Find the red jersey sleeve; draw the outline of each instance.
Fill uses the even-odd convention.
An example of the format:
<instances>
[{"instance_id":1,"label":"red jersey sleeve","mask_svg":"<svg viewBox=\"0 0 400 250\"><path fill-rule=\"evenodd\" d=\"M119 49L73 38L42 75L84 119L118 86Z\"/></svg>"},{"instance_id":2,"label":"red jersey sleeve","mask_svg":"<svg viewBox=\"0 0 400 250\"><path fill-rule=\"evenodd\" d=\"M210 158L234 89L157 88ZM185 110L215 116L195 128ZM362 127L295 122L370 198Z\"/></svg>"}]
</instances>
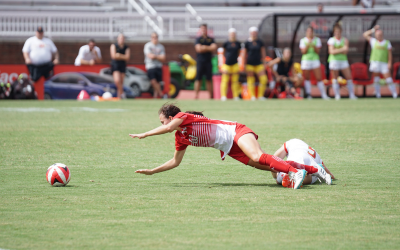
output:
<instances>
[{"instance_id":1,"label":"red jersey sleeve","mask_svg":"<svg viewBox=\"0 0 400 250\"><path fill-rule=\"evenodd\" d=\"M180 151L184 150L189 146L186 144L184 144L181 136L182 136L180 132L178 130L175 134L175 145L176 151Z\"/></svg>"}]
</instances>

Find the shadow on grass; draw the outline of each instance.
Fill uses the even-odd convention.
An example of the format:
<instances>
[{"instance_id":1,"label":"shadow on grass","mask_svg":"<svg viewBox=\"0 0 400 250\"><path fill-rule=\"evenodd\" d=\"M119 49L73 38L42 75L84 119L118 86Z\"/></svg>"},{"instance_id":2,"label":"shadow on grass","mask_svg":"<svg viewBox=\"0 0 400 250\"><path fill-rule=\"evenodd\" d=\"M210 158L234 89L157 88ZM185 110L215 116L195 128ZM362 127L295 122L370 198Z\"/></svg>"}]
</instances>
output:
<instances>
[{"instance_id":1,"label":"shadow on grass","mask_svg":"<svg viewBox=\"0 0 400 250\"><path fill-rule=\"evenodd\" d=\"M223 187L260 187L279 188L283 188L282 186L274 183L172 183L168 185L171 185L175 187L199 187L204 188ZM312 189L315 188L311 185L305 185L301 188L304 189Z\"/></svg>"}]
</instances>

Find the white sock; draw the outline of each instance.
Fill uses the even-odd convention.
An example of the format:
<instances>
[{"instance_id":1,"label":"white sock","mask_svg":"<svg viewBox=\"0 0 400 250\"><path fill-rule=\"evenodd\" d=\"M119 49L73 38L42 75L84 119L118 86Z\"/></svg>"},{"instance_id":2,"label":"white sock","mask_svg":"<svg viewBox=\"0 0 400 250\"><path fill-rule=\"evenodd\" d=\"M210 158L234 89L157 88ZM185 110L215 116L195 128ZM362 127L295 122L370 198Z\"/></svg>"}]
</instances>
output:
<instances>
[{"instance_id":1,"label":"white sock","mask_svg":"<svg viewBox=\"0 0 400 250\"><path fill-rule=\"evenodd\" d=\"M324 84L323 81L319 81L317 84L318 87L320 91L321 95L322 98L326 98L327 96L325 90Z\"/></svg>"},{"instance_id":2,"label":"white sock","mask_svg":"<svg viewBox=\"0 0 400 250\"><path fill-rule=\"evenodd\" d=\"M391 77L387 77L389 78L386 78L386 83L387 83L390 90L392 94L393 98L397 98L397 90L395 84L394 86L393 79Z\"/></svg>"},{"instance_id":3,"label":"white sock","mask_svg":"<svg viewBox=\"0 0 400 250\"><path fill-rule=\"evenodd\" d=\"M305 80L304 82L304 86L306 94L309 95L311 94L311 82L309 80Z\"/></svg>"},{"instance_id":4,"label":"white sock","mask_svg":"<svg viewBox=\"0 0 400 250\"><path fill-rule=\"evenodd\" d=\"M271 81L269 85L270 90L271 89L274 89L276 84L276 82L275 81Z\"/></svg>"},{"instance_id":5,"label":"white sock","mask_svg":"<svg viewBox=\"0 0 400 250\"><path fill-rule=\"evenodd\" d=\"M379 76L375 76L374 79L374 84L376 97L381 97L380 86L380 82L379 84L380 78Z\"/></svg>"},{"instance_id":6,"label":"white sock","mask_svg":"<svg viewBox=\"0 0 400 250\"><path fill-rule=\"evenodd\" d=\"M351 97L355 97L354 91L354 87L353 82L350 78L350 80L347 80L347 85L349 93L350 98Z\"/></svg>"},{"instance_id":7,"label":"white sock","mask_svg":"<svg viewBox=\"0 0 400 250\"><path fill-rule=\"evenodd\" d=\"M336 79L332 79L332 87L334 91L335 97L340 97L340 87L337 80Z\"/></svg>"}]
</instances>

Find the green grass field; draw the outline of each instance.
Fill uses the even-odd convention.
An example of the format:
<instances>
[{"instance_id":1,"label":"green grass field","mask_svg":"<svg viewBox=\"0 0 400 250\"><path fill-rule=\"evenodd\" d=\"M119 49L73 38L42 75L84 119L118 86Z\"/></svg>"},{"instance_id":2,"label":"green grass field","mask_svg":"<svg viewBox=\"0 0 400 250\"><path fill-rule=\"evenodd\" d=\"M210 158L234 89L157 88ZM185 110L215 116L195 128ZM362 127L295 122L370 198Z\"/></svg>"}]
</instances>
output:
<instances>
[{"instance_id":1,"label":"green grass field","mask_svg":"<svg viewBox=\"0 0 400 250\"><path fill-rule=\"evenodd\" d=\"M337 178L331 186L316 184L295 190L279 187L269 173L244 166L230 158L222 162L216 149L189 147L181 166L170 171L148 176L133 173L140 168L153 168L172 158L174 150L174 135L170 134L138 140L131 139L128 134L150 130L160 124L157 112L163 101L141 100L104 103L65 101L42 101L0 102L0 249L274 249L400 249L400 101L389 99L363 99L352 101L345 99L339 102L318 100L304 101L227 102L209 101L179 101L182 110L204 110L207 117L237 121L250 127L260 136L259 141L264 150L272 154L287 140L299 137L314 147ZM65 187L50 187L45 178L46 169L56 161L68 165L72 175L70 183Z\"/></svg>"}]
</instances>

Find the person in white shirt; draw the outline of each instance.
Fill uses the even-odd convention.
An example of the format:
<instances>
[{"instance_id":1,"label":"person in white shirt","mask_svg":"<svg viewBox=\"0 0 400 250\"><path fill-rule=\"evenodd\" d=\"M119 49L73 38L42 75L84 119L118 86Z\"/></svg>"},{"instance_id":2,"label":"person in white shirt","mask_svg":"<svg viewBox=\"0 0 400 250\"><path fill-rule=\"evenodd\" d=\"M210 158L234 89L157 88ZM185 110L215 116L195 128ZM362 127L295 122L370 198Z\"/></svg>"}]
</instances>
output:
<instances>
[{"instance_id":1,"label":"person in white shirt","mask_svg":"<svg viewBox=\"0 0 400 250\"><path fill-rule=\"evenodd\" d=\"M27 39L23 47L22 52L32 80L35 81L39 80L43 76L48 79L54 66L59 63L59 56L58 51L56 47L52 41L48 38L44 37L44 33L43 29L40 25L36 30L36 35Z\"/></svg>"},{"instance_id":2,"label":"person in white shirt","mask_svg":"<svg viewBox=\"0 0 400 250\"><path fill-rule=\"evenodd\" d=\"M158 39L158 35L155 31L151 35L151 41L145 44L144 49L145 61L145 65L149 79L153 88L154 92L153 97L156 98L164 96L162 91L160 83L162 80L162 65L166 58L165 53L165 49L163 45L159 43Z\"/></svg>"},{"instance_id":3,"label":"person in white shirt","mask_svg":"<svg viewBox=\"0 0 400 250\"><path fill-rule=\"evenodd\" d=\"M33 81L37 81L41 76L48 78L55 64L59 64L59 56L58 51L56 47L52 41L48 38L44 37L44 33L43 29L40 25L36 31L36 35L27 39L24 45L22 50L25 61Z\"/></svg>"},{"instance_id":4,"label":"person in white shirt","mask_svg":"<svg viewBox=\"0 0 400 250\"><path fill-rule=\"evenodd\" d=\"M78 56L75 60L75 66L88 65L92 65L96 64L101 63L102 60L100 48L96 46L95 47L95 43L94 39L90 39L87 45L82 46L79 50Z\"/></svg>"}]
</instances>

